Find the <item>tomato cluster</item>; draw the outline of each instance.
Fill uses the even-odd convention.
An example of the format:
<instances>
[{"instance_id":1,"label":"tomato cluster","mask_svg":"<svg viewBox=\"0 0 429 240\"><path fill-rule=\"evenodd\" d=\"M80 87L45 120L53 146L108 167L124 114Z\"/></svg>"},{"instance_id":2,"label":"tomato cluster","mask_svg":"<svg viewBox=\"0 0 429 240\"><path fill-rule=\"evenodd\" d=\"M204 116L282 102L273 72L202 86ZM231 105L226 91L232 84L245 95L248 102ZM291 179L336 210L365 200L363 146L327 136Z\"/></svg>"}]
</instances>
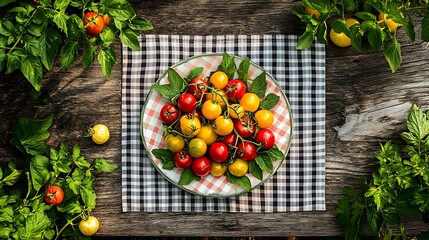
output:
<instances>
[{"instance_id":1,"label":"tomato cluster","mask_svg":"<svg viewBox=\"0 0 429 240\"><path fill-rule=\"evenodd\" d=\"M86 12L82 20L83 22L88 35L93 37L97 36L103 31L104 27L110 24L111 20L111 19L107 14L103 15L102 15L97 12L91 12L93 11L89 12Z\"/></svg>"},{"instance_id":2,"label":"tomato cluster","mask_svg":"<svg viewBox=\"0 0 429 240\"><path fill-rule=\"evenodd\" d=\"M191 169L196 176L204 176L210 174L216 177L222 176L227 172L236 177L243 177L249 170L249 162L254 161L258 152L270 150L275 144L275 134L269 129L274 121L274 116L270 110L260 108L261 99L256 94L251 92L245 80L237 79L228 79L226 72L217 71L205 78L197 77L190 80L185 89L177 98L175 104L169 103L162 107L160 114L166 135L165 140L165 145L173 154L175 167L185 169Z\"/></svg>"}]
</instances>

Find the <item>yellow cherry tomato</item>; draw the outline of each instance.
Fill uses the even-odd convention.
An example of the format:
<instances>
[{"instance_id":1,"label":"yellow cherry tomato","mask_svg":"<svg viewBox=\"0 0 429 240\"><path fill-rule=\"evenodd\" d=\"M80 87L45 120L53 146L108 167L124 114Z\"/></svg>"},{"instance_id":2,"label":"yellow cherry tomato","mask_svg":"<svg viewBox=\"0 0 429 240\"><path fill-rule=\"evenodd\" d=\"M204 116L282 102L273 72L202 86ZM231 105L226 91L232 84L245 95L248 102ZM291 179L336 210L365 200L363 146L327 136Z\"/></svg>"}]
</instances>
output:
<instances>
[{"instance_id":1,"label":"yellow cherry tomato","mask_svg":"<svg viewBox=\"0 0 429 240\"><path fill-rule=\"evenodd\" d=\"M242 105L243 106L245 111L254 112L259 108L260 99L259 98L256 94L252 93L245 93L240 100L240 105Z\"/></svg>"},{"instance_id":2,"label":"yellow cherry tomato","mask_svg":"<svg viewBox=\"0 0 429 240\"><path fill-rule=\"evenodd\" d=\"M210 77L209 82L213 85L215 89L224 89L228 82L228 78L226 74L225 73L221 71L217 71L212 75Z\"/></svg>"},{"instance_id":3,"label":"yellow cherry tomato","mask_svg":"<svg viewBox=\"0 0 429 240\"><path fill-rule=\"evenodd\" d=\"M204 125L206 126L202 126L200 132L195 136L201 139L208 145L210 145L216 141L218 137L217 133L214 130L213 126L211 125Z\"/></svg>"},{"instance_id":4,"label":"yellow cherry tomato","mask_svg":"<svg viewBox=\"0 0 429 240\"><path fill-rule=\"evenodd\" d=\"M389 19L387 18L388 14L380 13L377 19L382 22L380 22L380 26L382 27L386 26L384 25L384 21L387 25L390 32L394 32L398 28L399 24L395 22L391 19Z\"/></svg>"},{"instance_id":5,"label":"yellow cherry tomato","mask_svg":"<svg viewBox=\"0 0 429 240\"><path fill-rule=\"evenodd\" d=\"M198 138L194 138L188 143L189 151L190 155L195 158L201 157L206 153L207 149L207 145L202 139Z\"/></svg>"},{"instance_id":6,"label":"yellow cherry tomato","mask_svg":"<svg viewBox=\"0 0 429 240\"><path fill-rule=\"evenodd\" d=\"M352 45L351 42L351 40L344 32L338 33L335 32L334 29L331 29L330 32L330 38L332 42L336 45L340 47L348 47ZM359 23L356 19L350 18L345 21L345 22L348 27L349 27L355 24L359 24Z\"/></svg>"},{"instance_id":7,"label":"yellow cherry tomato","mask_svg":"<svg viewBox=\"0 0 429 240\"><path fill-rule=\"evenodd\" d=\"M79 224L79 229L82 234L86 236L91 236L95 234L98 231L99 227L99 221L96 217L92 216L89 216L87 220L84 220L82 219Z\"/></svg>"},{"instance_id":8,"label":"yellow cherry tomato","mask_svg":"<svg viewBox=\"0 0 429 240\"><path fill-rule=\"evenodd\" d=\"M248 162L244 160L240 159L235 159L237 160L228 166L228 171L233 175L237 177L241 177L245 175L248 171Z\"/></svg>"},{"instance_id":9,"label":"yellow cherry tomato","mask_svg":"<svg viewBox=\"0 0 429 240\"><path fill-rule=\"evenodd\" d=\"M222 108L218 101L214 100L206 100L203 104L201 110L202 114L209 120L213 120L219 116L220 116L222 112Z\"/></svg>"},{"instance_id":10,"label":"yellow cherry tomato","mask_svg":"<svg viewBox=\"0 0 429 240\"><path fill-rule=\"evenodd\" d=\"M320 12L310 7L306 6L305 9L306 12L312 15L318 20L319 20L320 16Z\"/></svg>"},{"instance_id":11,"label":"yellow cherry tomato","mask_svg":"<svg viewBox=\"0 0 429 240\"><path fill-rule=\"evenodd\" d=\"M89 130L91 137L94 143L99 144L103 144L109 140L110 136L109 130L107 126L103 124L97 124Z\"/></svg>"},{"instance_id":12,"label":"yellow cherry tomato","mask_svg":"<svg viewBox=\"0 0 429 240\"><path fill-rule=\"evenodd\" d=\"M228 97L225 92L224 90L216 90L206 94L205 95L206 100L214 100L218 102L222 108L226 107L226 102L224 101L228 101Z\"/></svg>"},{"instance_id":13,"label":"yellow cherry tomato","mask_svg":"<svg viewBox=\"0 0 429 240\"><path fill-rule=\"evenodd\" d=\"M227 166L222 165L221 163L215 162L214 161L211 163L211 167L210 171L211 175L215 177L219 177L223 175L226 171L227 170Z\"/></svg>"},{"instance_id":14,"label":"yellow cherry tomato","mask_svg":"<svg viewBox=\"0 0 429 240\"><path fill-rule=\"evenodd\" d=\"M179 151L183 149L185 145L185 142L182 136L178 135L170 134L166 137L165 142L166 146L170 151L175 152Z\"/></svg>"},{"instance_id":15,"label":"yellow cherry tomato","mask_svg":"<svg viewBox=\"0 0 429 240\"><path fill-rule=\"evenodd\" d=\"M225 136L232 132L233 130L234 125L232 120L230 118L226 118L222 115L221 115L214 120L214 126L213 124L214 130L218 135Z\"/></svg>"},{"instance_id":16,"label":"yellow cherry tomato","mask_svg":"<svg viewBox=\"0 0 429 240\"><path fill-rule=\"evenodd\" d=\"M268 110L258 110L255 114L255 119L257 122L257 126L262 129L268 128L273 124L274 120L274 115Z\"/></svg>"},{"instance_id":17,"label":"yellow cherry tomato","mask_svg":"<svg viewBox=\"0 0 429 240\"><path fill-rule=\"evenodd\" d=\"M200 120L193 115L188 114L183 116L180 119L180 125L181 133L187 136L196 136L199 132L201 128L201 124Z\"/></svg>"},{"instance_id":18,"label":"yellow cherry tomato","mask_svg":"<svg viewBox=\"0 0 429 240\"><path fill-rule=\"evenodd\" d=\"M244 115L245 112L244 107L239 104L233 104L231 105L230 105L228 110L229 114L230 117L236 119L241 119Z\"/></svg>"}]
</instances>

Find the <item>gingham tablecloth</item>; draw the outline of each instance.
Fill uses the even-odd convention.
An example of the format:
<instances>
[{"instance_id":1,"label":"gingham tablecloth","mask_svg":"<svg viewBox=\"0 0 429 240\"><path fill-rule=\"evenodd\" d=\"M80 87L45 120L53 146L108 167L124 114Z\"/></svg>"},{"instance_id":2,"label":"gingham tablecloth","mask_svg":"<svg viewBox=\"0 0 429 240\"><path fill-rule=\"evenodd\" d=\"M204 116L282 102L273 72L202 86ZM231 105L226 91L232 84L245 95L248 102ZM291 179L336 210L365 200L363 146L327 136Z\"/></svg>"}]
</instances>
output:
<instances>
[{"instance_id":1,"label":"gingham tablecloth","mask_svg":"<svg viewBox=\"0 0 429 240\"><path fill-rule=\"evenodd\" d=\"M206 211L229 212L272 212L325 210L325 49L323 44L314 43L312 48L307 50L296 50L297 35L232 35L210 36L168 35L141 35L139 39L142 51L132 51L124 45L122 49L122 131L122 208L124 212L199 212ZM207 53L223 53L246 57L272 74L284 90L290 102L293 115L293 137L290 150L286 159L273 177L262 185L248 193L236 197L224 198L207 198L186 192L167 181L155 168L146 154L140 135L140 115L146 96L154 82L172 65L191 56Z\"/></svg>"}]
</instances>

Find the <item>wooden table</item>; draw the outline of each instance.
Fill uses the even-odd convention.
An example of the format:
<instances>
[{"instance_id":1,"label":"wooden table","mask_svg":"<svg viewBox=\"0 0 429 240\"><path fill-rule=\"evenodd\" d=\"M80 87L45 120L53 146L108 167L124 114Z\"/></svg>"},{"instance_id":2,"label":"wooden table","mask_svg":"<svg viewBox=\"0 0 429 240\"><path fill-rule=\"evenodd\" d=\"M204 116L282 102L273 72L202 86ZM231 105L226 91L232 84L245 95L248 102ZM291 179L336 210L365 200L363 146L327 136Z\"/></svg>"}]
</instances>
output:
<instances>
[{"instance_id":1,"label":"wooden table","mask_svg":"<svg viewBox=\"0 0 429 240\"><path fill-rule=\"evenodd\" d=\"M99 217L101 224L98 236L337 236L343 234L335 221L334 213L341 187L348 185L356 186L362 176L368 175L377 167L372 153L378 150L380 142L396 137L399 132L405 129L406 114L411 104L416 103L424 109L429 108L429 94L428 45L419 41L411 43L401 28L398 34L402 45L403 61L402 67L395 74L391 73L381 53L372 51L367 47L360 53L350 48L342 49L329 44L326 49L326 212L250 213L121 213L121 174L119 170L107 175L101 175L96 182L97 194L97 208L93 213ZM121 63L115 65L111 78L104 78L97 64L84 71L79 62L66 70L61 70L58 63L52 71L45 74L42 89L50 94L51 102L43 107L26 101L26 94L32 89L22 75L14 74L0 77L0 131L0 161L5 162L20 155L8 143L11 137L12 126L21 116L41 118L53 113L54 120L48 145L56 147L63 141L81 146L83 155L90 160L100 155L120 165L121 87ZM200 35L233 34L301 34L304 27L291 12L291 7L299 4L291 1L267 0L247 0L217 1L199 0L177 1L168 0L150 1L132 0L131 3L139 15L151 21L155 29L150 33L165 34L196 34ZM80 136L87 127L99 122L107 124L111 131L111 139L106 145L96 146L88 139ZM408 229L411 233L425 228L417 219L411 219ZM120 45L116 42L115 49L120 57Z\"/></svg>"}]
</instances>

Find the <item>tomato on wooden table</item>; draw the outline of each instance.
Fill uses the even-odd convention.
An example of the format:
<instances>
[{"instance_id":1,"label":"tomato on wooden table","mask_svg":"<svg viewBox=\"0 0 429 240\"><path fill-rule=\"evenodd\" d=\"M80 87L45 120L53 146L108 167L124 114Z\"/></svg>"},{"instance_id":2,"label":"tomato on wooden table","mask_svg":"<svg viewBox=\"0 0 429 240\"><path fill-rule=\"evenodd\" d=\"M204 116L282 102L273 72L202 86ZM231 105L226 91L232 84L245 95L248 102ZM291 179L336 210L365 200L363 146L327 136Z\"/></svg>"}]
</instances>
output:
<instances>
[{"instance_id":1,"label":"tomato on wooden table","mask_svg":"<svg viewBox=\"0 0 429 240\"><path fill-rule=\"evenodd\" d=\"M95 234L99 229L99 221L96 217L92 216L89 216L87 220L82 219L79 224L79 229L82 234L86 236L91 236Z\"/></svg>"},{"instance_id":2,"label":"tomato on wooden table","mask_svg":"<svg viewBox=\"0 0 429 240\"><path fill-rule=\"evenodd\" d=\"M62 203L64 199L64 193L63 189L59 186L54 185L47 188L44 195L44 199L46 203L51 205L56 206Z\"/></svg>"},{"instance_id":3,"label":"tomato on wooden table","mask_svg":"<svg viewBox=\"0 0 429 240\"><path fill-rule=\"evenodd\" d=\"M89 134L91 137L94 143L99 144L103 144L108 141L110 137L110 133L108 128L106 125L102 124L96 124L96 125L89 129Z\"/></svg>"},{"instance_id":4,"label":"tomato on wooden table","mask_svg":"<svg viewBox=\"0 0 429 240\"><path fill-rule=\"evenodd\" d=\"M99 13L93 12L86 12L84 15L83 22L88 35L93 36L97 36L101 33L104 28L104 22L103 18Z\"/></svg>"}]
</instances>

